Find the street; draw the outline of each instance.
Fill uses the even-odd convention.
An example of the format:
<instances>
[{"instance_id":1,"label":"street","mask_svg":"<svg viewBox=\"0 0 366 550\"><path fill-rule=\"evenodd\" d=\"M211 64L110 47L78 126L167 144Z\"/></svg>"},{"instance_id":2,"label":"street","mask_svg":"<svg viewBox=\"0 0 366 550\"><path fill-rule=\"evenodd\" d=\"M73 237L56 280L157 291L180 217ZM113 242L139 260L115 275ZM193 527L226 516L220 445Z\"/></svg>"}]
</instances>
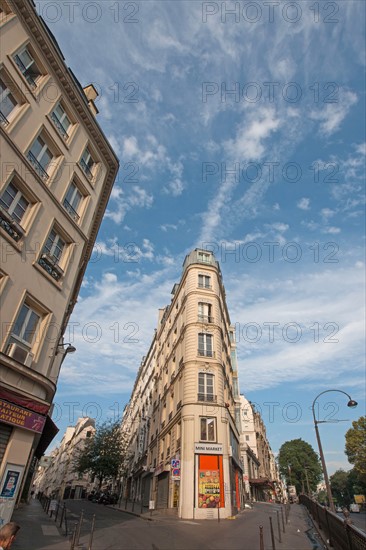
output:
<instances>
[{"instance_id":1,"label":"street","mask_svg":"<svg viewBox=\"0 0 366 550\"><path fill-rule=\"evenodd\" d=\"M150 521L133 516L112 508L87 501L71 501L66 502L69 510L68 518L69 532L73 530L75 522L83 509L84 519L79 541L82 549L88 548L93 515L95 514L95 528L92 550L252 550L259 547L259 526L263 525L264 546L265 550L271 549L270 524L268 518L272 517L276 545L279 541L276 511L280 508L276 504L256 503L253 509L240 514L233 520L209 521L179 520L174 518L164 517ZM13 548L15 550L69 550L70 544L66 537L48 537L44 534L56 529L39 504L35 501L17 512L15 519L22 527ZM314 531L303 507L295 505L291 507L289 522L285 527L286 532L281 534L282 539L281 550L321 550L313 536ZM312 537L312 543L306 533L307 529Z\"/></svg>"}]
</instances>

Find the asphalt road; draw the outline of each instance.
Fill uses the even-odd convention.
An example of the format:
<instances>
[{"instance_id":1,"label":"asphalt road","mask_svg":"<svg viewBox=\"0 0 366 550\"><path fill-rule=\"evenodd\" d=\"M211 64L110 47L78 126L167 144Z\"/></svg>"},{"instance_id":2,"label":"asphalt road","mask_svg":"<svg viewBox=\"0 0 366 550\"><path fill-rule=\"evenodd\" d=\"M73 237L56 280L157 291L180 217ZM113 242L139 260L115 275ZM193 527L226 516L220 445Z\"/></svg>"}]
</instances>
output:
<instances>
[{"instance_id":1,"label":"asphalt road","mask_svg":"<svg viewBox=\"0 0 366 550\"><path fill-rule=\"evenodd\" d=\"M167 518L160 520L149 521L97 504L86 501L67 501L68 508L75 513L75 518L69 514L69 526L73 526L73 521L83 508L85 518L80 537L80 541L86 548L89 540L92 518L95 513L95 532L93 540L93 550L206 550L252 550L259 547L259 525L263 525L264 541L265 549L271 548L269 525L269 516L275 514L276 506L257 505L255 510L249 510L242 514L235 520L223 520L219 523L215 521L178 521ZM281 549L288 549L310 550L312 546L303 532L297 546L281 544Z\"/></svg>"}]
</instances>

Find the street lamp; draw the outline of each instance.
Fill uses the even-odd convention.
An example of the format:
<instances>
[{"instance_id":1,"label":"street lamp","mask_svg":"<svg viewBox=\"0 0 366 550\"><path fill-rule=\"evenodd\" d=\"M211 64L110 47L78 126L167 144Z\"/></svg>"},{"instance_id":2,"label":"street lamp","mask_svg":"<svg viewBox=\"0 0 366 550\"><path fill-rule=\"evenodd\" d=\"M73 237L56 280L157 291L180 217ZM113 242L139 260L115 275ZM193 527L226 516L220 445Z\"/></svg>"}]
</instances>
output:
<instances>
[{"instance_id":1,"label":"street lamp","mask_svg":"<svg viewBox=\"0 0 366 550\"><path fill-rule=\"evenodd\" d=\"M329 421L325 420L320 421L316 419L315 414L314 406L317 399L322 395L329 392L338 392L342 393L347 396L349 400L347 404L348 407L353 408L357 406L357 402L351 399L349 394L341 390L335 389L327 390L320 393L314 400L312 406L312 410L315 429L316 435L322 466L329 504L331 511L335 513L335 508L332 495L324 456L319 433L318 424L322 423L333 422L340 422L346 420L337 420L339 419Z\"/></svg>"}]
</instances>

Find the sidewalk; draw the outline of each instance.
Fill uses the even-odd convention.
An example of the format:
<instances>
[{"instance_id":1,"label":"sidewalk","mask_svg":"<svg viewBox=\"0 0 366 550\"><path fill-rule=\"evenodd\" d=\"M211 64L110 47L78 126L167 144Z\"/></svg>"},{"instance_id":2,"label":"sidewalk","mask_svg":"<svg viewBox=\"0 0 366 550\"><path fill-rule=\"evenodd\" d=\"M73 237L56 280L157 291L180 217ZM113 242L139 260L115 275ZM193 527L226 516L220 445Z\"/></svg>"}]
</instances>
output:
<instances>
[{"instance_id":1,"label":"sidewalk","mask_svg":"<svg viewBox=\"0 0 366 550\"><path fill-rule=\"evenodd\" d=\"M12 550L28 550L32 549L43 550L69 550L70 546L69 538L62 534L55 522L54 519L49 517L45 512L37 499L31 499L30 504L22 504L14 513L11 520L17 522L21 527L16 539L12 546Z\"/></svg>"}]
</instances>

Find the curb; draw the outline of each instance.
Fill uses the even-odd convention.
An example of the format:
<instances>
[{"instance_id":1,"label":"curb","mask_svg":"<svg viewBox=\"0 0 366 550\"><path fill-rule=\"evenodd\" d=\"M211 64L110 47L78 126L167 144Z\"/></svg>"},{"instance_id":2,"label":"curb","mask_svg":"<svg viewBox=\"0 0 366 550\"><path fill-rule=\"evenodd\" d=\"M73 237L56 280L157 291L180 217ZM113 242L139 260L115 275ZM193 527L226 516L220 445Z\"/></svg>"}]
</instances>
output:
<instances>
[{"instance_id":1,"label":"curb","mask_svg":"<svg viewBox=\"0 0 366 550\"><path fill-rule=\"evenodd\" d=\"M112 505L108 505L105 507L115 510L119 512L128 514L133 516L138 517L146 521L154 521L157 519L150 517L145 517L145 515L143 514L138 514L138 513L127 510L125 510L121 508L117 508Z\"/></svg>"}]
</instances>

